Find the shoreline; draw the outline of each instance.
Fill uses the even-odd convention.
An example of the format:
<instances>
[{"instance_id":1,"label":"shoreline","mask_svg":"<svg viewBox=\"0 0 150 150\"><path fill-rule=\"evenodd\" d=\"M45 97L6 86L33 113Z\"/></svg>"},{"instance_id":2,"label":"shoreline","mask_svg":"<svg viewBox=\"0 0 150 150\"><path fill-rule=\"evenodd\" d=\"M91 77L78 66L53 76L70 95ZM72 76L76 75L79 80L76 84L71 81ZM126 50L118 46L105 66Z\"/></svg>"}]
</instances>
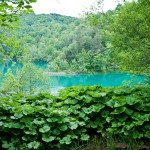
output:
<instances>
[{"instance_id":1,"label":"shoreline","mask_svg":"<svg viewBox=\"0 0 150 150\"><path fill-rule=\"evenodd\" d=\"M54 72L48 71L44 71L43 74L46 75L53 75L51 76L56 75L56 76L63 75L76 75L87 74L92 75L90 74L94 75L93 74L95 75L100 74L107 74L108 72L96 73L90 73L76 72L68 72L70 73L66 72ZM108 73L116 73L116 74L120 72L110 72Z\"/></svg>"},{"instance_id":2,"label":"shoreline","mask_svg":"<svg viewBox=\"0 0 150 150\"><path fill-rule=\"evenodd\" d=\"M42 72L46 75L66 75L70 74L75 75L80 73L73 72L71 73L61 72L52 72L44 71L46 72Z\"/></svg>"},{"instance_id":3,"label":"shoreline","mask_svg":"<svg viewBox=\"0 0 150 150\"><path fill-rule=\"evenodd\" d=\"M45 75L66 75L66 72L44 72Z\"/></svg>"}]
</instances>

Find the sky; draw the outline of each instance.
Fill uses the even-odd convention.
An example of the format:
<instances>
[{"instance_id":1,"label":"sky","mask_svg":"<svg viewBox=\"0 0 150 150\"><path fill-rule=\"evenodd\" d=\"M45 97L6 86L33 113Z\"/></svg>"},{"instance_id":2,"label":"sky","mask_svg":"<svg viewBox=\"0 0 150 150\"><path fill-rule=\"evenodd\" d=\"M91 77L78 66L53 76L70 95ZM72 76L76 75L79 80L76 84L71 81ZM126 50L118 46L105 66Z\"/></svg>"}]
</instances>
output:
<instances>
[{"instance_id":1,"label":"sky","mask_svg":"<svg viewBox=\"0 0 150 150\"><path fill-rule=\"evenodd\" d=\"M84 14L82 13L87 11L92 7L90 6L95 4L97 0L37 0L37 2L32 4L33 9L36 14L44 14L55 13L63 15L76 17L80 17ZM114 9L117 3L115 0L105 0L104 6L104 10L106 11L110 9Z\"/></svg>"}]
</instances>

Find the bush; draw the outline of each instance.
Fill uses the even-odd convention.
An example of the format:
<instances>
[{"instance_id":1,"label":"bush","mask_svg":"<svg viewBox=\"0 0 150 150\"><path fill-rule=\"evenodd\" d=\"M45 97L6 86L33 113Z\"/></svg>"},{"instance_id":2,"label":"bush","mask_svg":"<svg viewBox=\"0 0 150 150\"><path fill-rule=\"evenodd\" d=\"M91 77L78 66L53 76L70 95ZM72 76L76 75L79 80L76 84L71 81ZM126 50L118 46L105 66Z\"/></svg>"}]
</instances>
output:
<instances>
[{"instance_id":1,"label":"bush","mask_svg":"<svg viewBox=\"0 0 150 150\"><path fill-rule=\"evenodd\" d=\"M145 141L150 139L150 128L149 124L150 114L150 89L145 87L136 87L132 89L127 87L107 88L103 88L99 86L76 86L61 90L57 96L53 96L48 93L41 93L37 95L31 95L27 96L22 94L10 95L1 95L0 102L0 143L2 148L9 149L14 149L16 148L20 150L33 149L66 149L64 150L71 149L72 144L79 142L85 142L95 136L100 137L102 136L108 138L113 136L120 137L124 137L125 143L130 139L135 139Z\"/></svg>"}]
</instances>

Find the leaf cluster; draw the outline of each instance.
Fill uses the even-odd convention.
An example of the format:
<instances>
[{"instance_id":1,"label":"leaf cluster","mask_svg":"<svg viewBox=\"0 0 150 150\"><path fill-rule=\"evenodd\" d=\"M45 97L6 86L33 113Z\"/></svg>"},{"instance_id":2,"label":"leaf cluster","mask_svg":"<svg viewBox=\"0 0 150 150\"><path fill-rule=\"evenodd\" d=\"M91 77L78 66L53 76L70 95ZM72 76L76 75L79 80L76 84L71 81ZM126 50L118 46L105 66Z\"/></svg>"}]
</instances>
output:
<instances>
[{"instance_id":1,"label":"leaf cluster","mask_svg":"<svg viewBox=\"0 0 150 150\"><path fill-rule=\"evenodd\" d=\"M135 0L131 1L124 1L123 4L118 4L118 5L115 10L110 10L106 12L90 13L92 14L88 15L90 22L92 26L98 27L105 39L108 44L107 48L110 48L112 52L114 60L120 68L124 71L128 71L136 73L149 74L150 68L149 69L150 63L150 50L149 52L150 42L149 30L150 24L150 2L147 0L141 0L133 1Z\"/></svg>"},{"instance_id":2,"label":"leaf cluster","mask_svg":"<svg viewBox=\"0 0 150 150\"><path fill-rule=\"evenodd\" d=\"M130 88L126 87L108 88L103 88L99 86L76 86L60 90L57 95L53 96L48 93L41 93L37 95L25 95L21 94L9 95L1 95L0 102L0 143L2 148L9 149L57 149L70 149L74 142L85 142L95 135L109 138L112 134L118 137L122 136L126 137L126 143L130 139L150 139L150 130L149 126L150 112L150 89L145 87L140 87Z\"/></svg>"},{"instance_id":3,"label":"leaf cluster","mask_svg":"<svg viewBox=\"0 0 150 150\"><path fill-rule=\"evenodd\" d=\"M31 10L32 6L30 4L37 1L38 0L1 0L0 3L0 25L4 27L12 27L12 24L17 22L18 20L18 14L29 12L33 11Z\"/></svg>"}]
</instances>

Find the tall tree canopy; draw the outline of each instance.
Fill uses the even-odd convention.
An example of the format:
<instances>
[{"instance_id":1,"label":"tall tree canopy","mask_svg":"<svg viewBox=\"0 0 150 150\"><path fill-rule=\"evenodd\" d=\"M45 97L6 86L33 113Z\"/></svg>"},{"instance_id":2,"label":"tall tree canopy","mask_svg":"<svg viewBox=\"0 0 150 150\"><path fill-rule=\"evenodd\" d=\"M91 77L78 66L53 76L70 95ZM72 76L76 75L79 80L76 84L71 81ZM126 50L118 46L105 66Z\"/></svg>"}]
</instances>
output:
<instances>
[{"instance_id":1,"label":"tall tree canopy","mask_svg":"<svg viewBox=\"0 0 150 150\"><path fill-rule=\"evenodd\" d=\"M121 5L117 5L119 6L113 11L109 11L105 13L99 13L95 15L91 15L91 22L98 26L99 24L99 28L103 31L105 37L109 42L109 44L108 44L113 52L114 56L122 70L135 72L138 73L144 73L149 74L150 72L150 1L148 0L137 0L139 1L126 2Z\"/></svg>"},{"instance_id":2,"label":"tall tree canopy","mask_svg":"<svg viewBox=\"0 0 150 150\"><path fill-rule=\"evenodd\" d=\"M17 22L18 24L19 14L31 12L32 11L32 7L30 4L37 1L38 0L0 0L0 61L2 61L5 59L7 59L12 58L14 53L17 53L13 50L14 48L19 49L19 40L16 40L16 37L13 33L12 35L10 30L15 26ZM20 51L16 52L19 53L19 52ZM11 51L11 55L10 53Z\"/></svg>"}]
</instances>

